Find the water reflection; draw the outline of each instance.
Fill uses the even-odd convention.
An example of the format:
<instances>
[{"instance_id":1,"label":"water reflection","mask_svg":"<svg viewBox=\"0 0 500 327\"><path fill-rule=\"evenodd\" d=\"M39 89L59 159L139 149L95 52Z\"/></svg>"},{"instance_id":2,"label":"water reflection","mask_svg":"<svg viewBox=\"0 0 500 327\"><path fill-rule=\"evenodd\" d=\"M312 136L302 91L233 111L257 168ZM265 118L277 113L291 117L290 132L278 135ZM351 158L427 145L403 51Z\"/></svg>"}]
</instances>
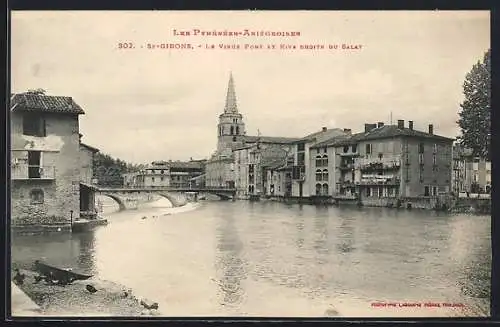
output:
<instances>
[{"instance_id":1,"label":"water reflection","mask_svg":"<svg viewBox=\"0 0 500 327\"><path fill-rule=\"evenodd\" d=\"M339 236L338 234L339 243L337 244L337 248L339 252L344 254L348 254L354 250L355 239L354 238L354 228L352 225L352 218L346 217L342 215L340 218L341 219L341 223L339 227Z\"/></svg>"},{"instance_id":2,"label":"water reflection","mask_svg":"<svg viewBox=\"0 0 500 327\"><path fill-rule=\"evenodd\" d=\"M18 267L24 269L32 269L33 262L36 260L41 260L58 267L71 269L86 273L95 273L94 246L94 233L91 231L83 233L69 233L65 232L37 235L19 235L13 234L11 238L12 242L11 244L13 267Z\"/></svg>"},{"instance_id":3,"label":"water reflection","mask_svg":"<svg viewBox=\"0 0 500 327\"><path fill-rule=\"evenodd\" d=\"M244 286L242 282L246 277L245 264L240 255L243 249L243 245L239 237L234 220L236 219L233 210L228 210L220 217L219 226L217 227L218 241L216 260L216 266L218 278L217 284L219 285L222 296L221 305L237 305L242 302L245 294ZM233 206L228 207L233 209Z\"/></svg>"},{"instance_id":4,"label":"water reflection","mask_svg":"<svg viewBox=\"0 0 500 327\"><path fill-rule=\"evenodd\" d=\"M61 233L48 236L17 236L12 238L12 254L14 265L27 265L45 256L52 264L94 273L129 286L154 299L163 300L171 315L186 315L216 311L234 314L248 312L269 314L269 307L273 302L278 306L294 303L297 316L320 307L329 299L339 297L361 299L367 303L374 301L442 301L472 303L488 307L490 282L491 256L490 217L475 217L432 213L427 211L389 210L384 208L320 207L269 202L208 202L192 211L164 216L158 214L165 209L152 207L136 211L118 212L108 216L110 224L95 232L70 235ZM313 302L302 302L306 298Z\"/></svg>"}]
</instances>

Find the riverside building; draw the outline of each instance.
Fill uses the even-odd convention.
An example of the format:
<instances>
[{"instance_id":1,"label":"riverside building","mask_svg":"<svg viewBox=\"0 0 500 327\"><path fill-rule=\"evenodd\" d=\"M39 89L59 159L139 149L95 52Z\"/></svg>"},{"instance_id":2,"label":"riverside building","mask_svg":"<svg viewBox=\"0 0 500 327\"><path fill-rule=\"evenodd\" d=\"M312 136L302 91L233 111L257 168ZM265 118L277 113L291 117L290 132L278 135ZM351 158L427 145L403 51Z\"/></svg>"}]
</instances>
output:
<instances>
[{"instance_id":1,"label":"riverside building","mask_svg":"<svg viewBox=\"0 0 500 327\"><path fill-rule=\"evenodd\" d=\"M26 229L36 231L49 229L70 229L73 221L82 217L88 218L96 216L93 185L91 185L93 173L92 168L93 155L99 150L82 143L79 131L79 116L85 112L70 96L50 96L38 91L30 91L23 93L13 94L10 99L11 133L11 223L12 229Z\"/></svg>"}]
</instances>

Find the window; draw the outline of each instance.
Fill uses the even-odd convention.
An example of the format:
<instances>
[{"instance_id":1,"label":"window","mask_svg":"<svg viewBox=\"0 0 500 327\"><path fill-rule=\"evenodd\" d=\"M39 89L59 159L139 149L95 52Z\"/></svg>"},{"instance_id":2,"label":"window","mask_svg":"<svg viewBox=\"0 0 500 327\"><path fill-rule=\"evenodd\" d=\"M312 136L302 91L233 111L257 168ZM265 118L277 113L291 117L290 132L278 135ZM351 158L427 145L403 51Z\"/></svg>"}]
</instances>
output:
<instances>
[{"instance_id":1,"label":"window","mask_svg":"<svg viewBox=\"0 0 500 327\"><path fill-rule=\"evenodd\" d=\"M251 164L249 166L249 172L252 173L254 172L254 166L255 165Z\"/></svg>"},{"instance_id":2,"label":"window","mask_svg":"<svg viewBox=\"0 0 500 327\"><path fill-rule=\"evenodd\" d=\"M26 135L42 137L46 136L45 120L41 115L32 113L25 113L23 117L23 134Z\"/></svg>"},{"instance_id":3,"label":"window","mask_svg":"<svg viewBox=\"0 0 500 327\"><path fill-rule=\"evenodd\" d=\"M328 166L328 157L327 155L323 155L323 166Z\"/></svg>"},{"instance_id":4,"label":"window","mask_svg":"<svg viewBox=\"0 0 500 327\"><path fill-rule=\"evenodd\" d=\"M366 154L371 154L372 147L371 144L366 144Z\"/></svg>"},{"instance_id":5,"label":"window","mask_svg":"<svg viewBox=\"0 0 500 327\"><path fill-rule=\"evenodd\" d=\"M153 176L152 178L152 182L155 182L155 178Z\"/></svg>"},{"instance_id":6,"label":"window","mask_svg":"<svg viewBox=\"0 0 500 327\"><path fill-rule=\"evenodd\" d=\"M160 179L162 182L164 179L163 175Z\"/></svg>"},{"instance_id":7,"label":"window","mask_svg":"<svg viewBox=\"0 0 500 327\"><path fill-rule=\"evenodd\" d=\"M323 148L323 152L326 153L327 153L327 148L325 148L327 147Z\"/></svg>"},{"instance_id":8,"label":"window","mask_svg":"<svg viewBox=\"0 0 500 327\"><path fill-rule=\"evenodd\" d=\"M316 184L316 195L320 195L321 193L321 184L317 183L319 184Z\"/></svg>"},{"instance_id":9,"label":"window","mask_svg":"<svg viewBox=\"0 0 500 327\"><path fill-rule=\"evenodd\" d=\"M28 151L28 178L41 178L41 173L42 173L40 165L41 159L41 152L39 151Z\"/></svg>"},{"instance_id":10,"label":"window","mask_svg":"<svg viewBox=\"0 0 500 327\"><path fill-rule=\"evenodd\" d=\"M30 196L31 204L43 204L44 202L44 194L42 190L40 189L34 189L30 192Z\"/></svg>"},{"instance_id":11,"label":"window","mask_svg":"<svg viewBox=\"0 0 500 327\"><path fill-rule=\"evenodd\" d=\"M316 158L315 162L317 167L321 167L323 165L323 161L321 157L322 156L317 155L319 156L316 156Z\"/></svg>"},{"instance_id":12,"label":"window","mask_svg":"<svg viewBox=\"0 0 500 327\"><path fill-rule=\"evenodd\" d=\"M348 152L349 148L348 146L344 146L343 148L343 152L346 153Z\"/></svg>"},{"instance_id":13,"label":"window","mask_svg":"<svg viewBox=\"0 0 500 327\"><path fill-rule=\"evenodd\" d=\"M431 189L433 189L433 193L432 191L433 196L437 196L437 187L435 186Z\"/></svg>"},{"instance_id":14,"label":"window","mask_svg":"<svg viewBox=\"0 0 500 327\"><path fill-rule=\"evenodd\" d=\"M324 169L322 173L322 180L324 181L328 181L328 170L326 169Z\"/></svg>"},{"instance_id":15,"label":"window","mask_svg":"<svg viewBox=\"0 0 500 327\"><path fill-rule=\"evenodd\" d=\"M419 149L418 153L419 153L423 154L424 152L424 143L419 143Z\"/></svg>"},{"instance_id":16,"label":"window","mask_svg":"<svg viewBox=\"0 0 500 327\"><path fill-rule=\"evenodd\" d=\"M437 150L438 146L439 145L435 144L433 146L433 153L437 153Z\"/></svg>"},{"instance_id":17,"label":"window","mask_svg":"<svg viewBox=\"0 0 500 327\"><path fill-rule=\"evenodd\" d=\"M164 170L161 170L160 173L163 174L164 174Z\"/></svg>"},{"instance_id":18,"label":"window","mask_svg":"<svg viewBox=\"0 0 500 327\"><path fill-rule=\"evenodd\" d=\"M233 136L232 141L235 142L236 142L237 139L236 136Z\"/></svg>"},{"instance_id":19,"label":"window","mask_svg":"<svg viewBox=\"0 0 500 327\"><path fill-rule=\"evenodd\" d=\"M323 184L322 189L322 194L324 195L328 195L328 184Z\"/></svg>"},{"instance_id":20,"label":"window","mask_svg":"<svg viewBox=\"0 0 500 327\"><path fill-rule=\"evenodd\" d=\"M433 154L433 165L436 165L436 156L437 155Z\"/></svg>"},{"instance_id":21,"label":"window","mask_svg":"<svg viewBox=\"0 0 500 327\"><path fill-rule=\"evenodd\" d=\"M371 192L371 188L369 187L367 188L366 189L366 196L369 197L372 195Z\"/></svg>"},{"instance_id":22,"label":"window","mask_svg":"<svg viewBox=\"0 0 500 327\"><path fill-rule=\"evenodd\" d=\"M357 146L356 145L352 145L352 152L355 153L356 153L357 149Z\"/></svg>"},{"instance_id":23,"label":"window","mask_svg":"<svg viewBox=\"0 0 500 327\"><path fill-rule=\"evenodd\" d=\"M383 157L383 153L379 153L378 156L379 159L382 159Z\"/></svg>"},{"instance_id":24,"label":"window","mask_svg":"<svg viewBox=\"0 0 500 327\"><path fill-rule=\"evenodd\" d=\"M429 196L429 186L425 186L424 189L424 196Z\"/></svg>"},{"instance_id":25,"label":"window","mask_svg":"<svg viewBox=\"0 0 500 327\"><path fill-rule=\"evenodd\" d=\"M230 126L230 135L234 135L234 127L232 126Z\"/></svg>"},{"instance_id":26,"label":"window","mask_svg":"<svg viewBox=\"0 0 500 327\"><path fill-rule=\"evenodd\" d=\"M239 126L236 126L236 135L239 135Z\"/></svg>"},{"instance_id":27,"label":"window","mask_svg":"<svg viewBox=\"0 0 500 327\"><path fill-rule=\"evenodd\" d=\"M422 165L424 164L424 157L423 153L419 153L419 164Z\"/></svg>"},{"instance_id":28,"label":"window","mask_svg":"<svg viewBox=\"0 0 500 327\"><path fill-rule=\"evenodd\" d=\"M305 151L305 143L299 143L297 146L297 151Z\"/></svg>"},{"instance_id":29,"label":"window","mask_svg":"<svg viewBox=\"0 0 500 327\"><path fill-rule=\"evenodd\" d=\"M424 169L420 169L419 174L419 178L421 183L424 181L423 170Z\"/></svg>"},{"instance_id":30,"label":"window","mask_svg":"<svg viewBox=\"0 0 500 327\"><path fill-rule=\"evenodd\" d=\"M305 154L303 153L298 153L298 165L302 166L303 165L305 164Z\"/></svg>"},{"instance_id":31,"label":"window","mask_svg":"<svg viewBox=\"0 0 500 327\"><path fill-rule=\"evenodd\" d=\"M317 155L318 154L320 153L320 149L318 147L316 150Z\"/></svg>"}]
</instances>

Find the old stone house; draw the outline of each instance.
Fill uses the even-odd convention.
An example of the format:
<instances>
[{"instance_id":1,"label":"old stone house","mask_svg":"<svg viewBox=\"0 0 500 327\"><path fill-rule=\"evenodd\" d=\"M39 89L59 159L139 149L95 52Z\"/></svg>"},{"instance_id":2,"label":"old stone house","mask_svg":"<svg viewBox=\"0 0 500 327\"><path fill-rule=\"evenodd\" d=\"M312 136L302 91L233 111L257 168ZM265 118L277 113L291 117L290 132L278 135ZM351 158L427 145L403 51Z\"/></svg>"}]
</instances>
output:
<instances>
[{"instance_id":1,"label":"old stone house","mask_svg":"<svg viewBox=\"0 0 500 327\"><path fill-rule=\"evenodd\" d=\"M10 100L11 156L11 224L12 228L45 229L71 229L71 222L81 217L95 216L94 195L92 184L92 166L93 154L99 150L81 143L79 129L79 115L85 114L83 110L70 96L49 96L41 93L27 92L12 95Z\"/></svg>"}]
</instances>

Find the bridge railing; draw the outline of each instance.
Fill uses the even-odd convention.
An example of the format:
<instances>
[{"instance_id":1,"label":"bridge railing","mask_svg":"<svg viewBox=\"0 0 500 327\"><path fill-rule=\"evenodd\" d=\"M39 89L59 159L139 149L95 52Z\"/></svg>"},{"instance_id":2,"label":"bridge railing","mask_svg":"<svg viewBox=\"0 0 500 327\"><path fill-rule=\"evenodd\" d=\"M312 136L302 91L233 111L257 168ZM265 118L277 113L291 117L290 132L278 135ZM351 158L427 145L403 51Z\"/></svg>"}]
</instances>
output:
<instances>
[{"instance_id":1,"label":"bridge railing","mask_svg":"<svg viewBox=\"0 0 500 327\"><path fill-rule=\"evenodd\" d=\"M191 190L194 191L232 191L230 192L236 191L236 188L225 187L213 186L191 186L187 185L183 187L161 186L139 186L135 185L125 186L108 186L94 185L99 190L111 190L115 191L126 190L147 190L170 191L187 191Z\"/></svg>"}]
</instances>

